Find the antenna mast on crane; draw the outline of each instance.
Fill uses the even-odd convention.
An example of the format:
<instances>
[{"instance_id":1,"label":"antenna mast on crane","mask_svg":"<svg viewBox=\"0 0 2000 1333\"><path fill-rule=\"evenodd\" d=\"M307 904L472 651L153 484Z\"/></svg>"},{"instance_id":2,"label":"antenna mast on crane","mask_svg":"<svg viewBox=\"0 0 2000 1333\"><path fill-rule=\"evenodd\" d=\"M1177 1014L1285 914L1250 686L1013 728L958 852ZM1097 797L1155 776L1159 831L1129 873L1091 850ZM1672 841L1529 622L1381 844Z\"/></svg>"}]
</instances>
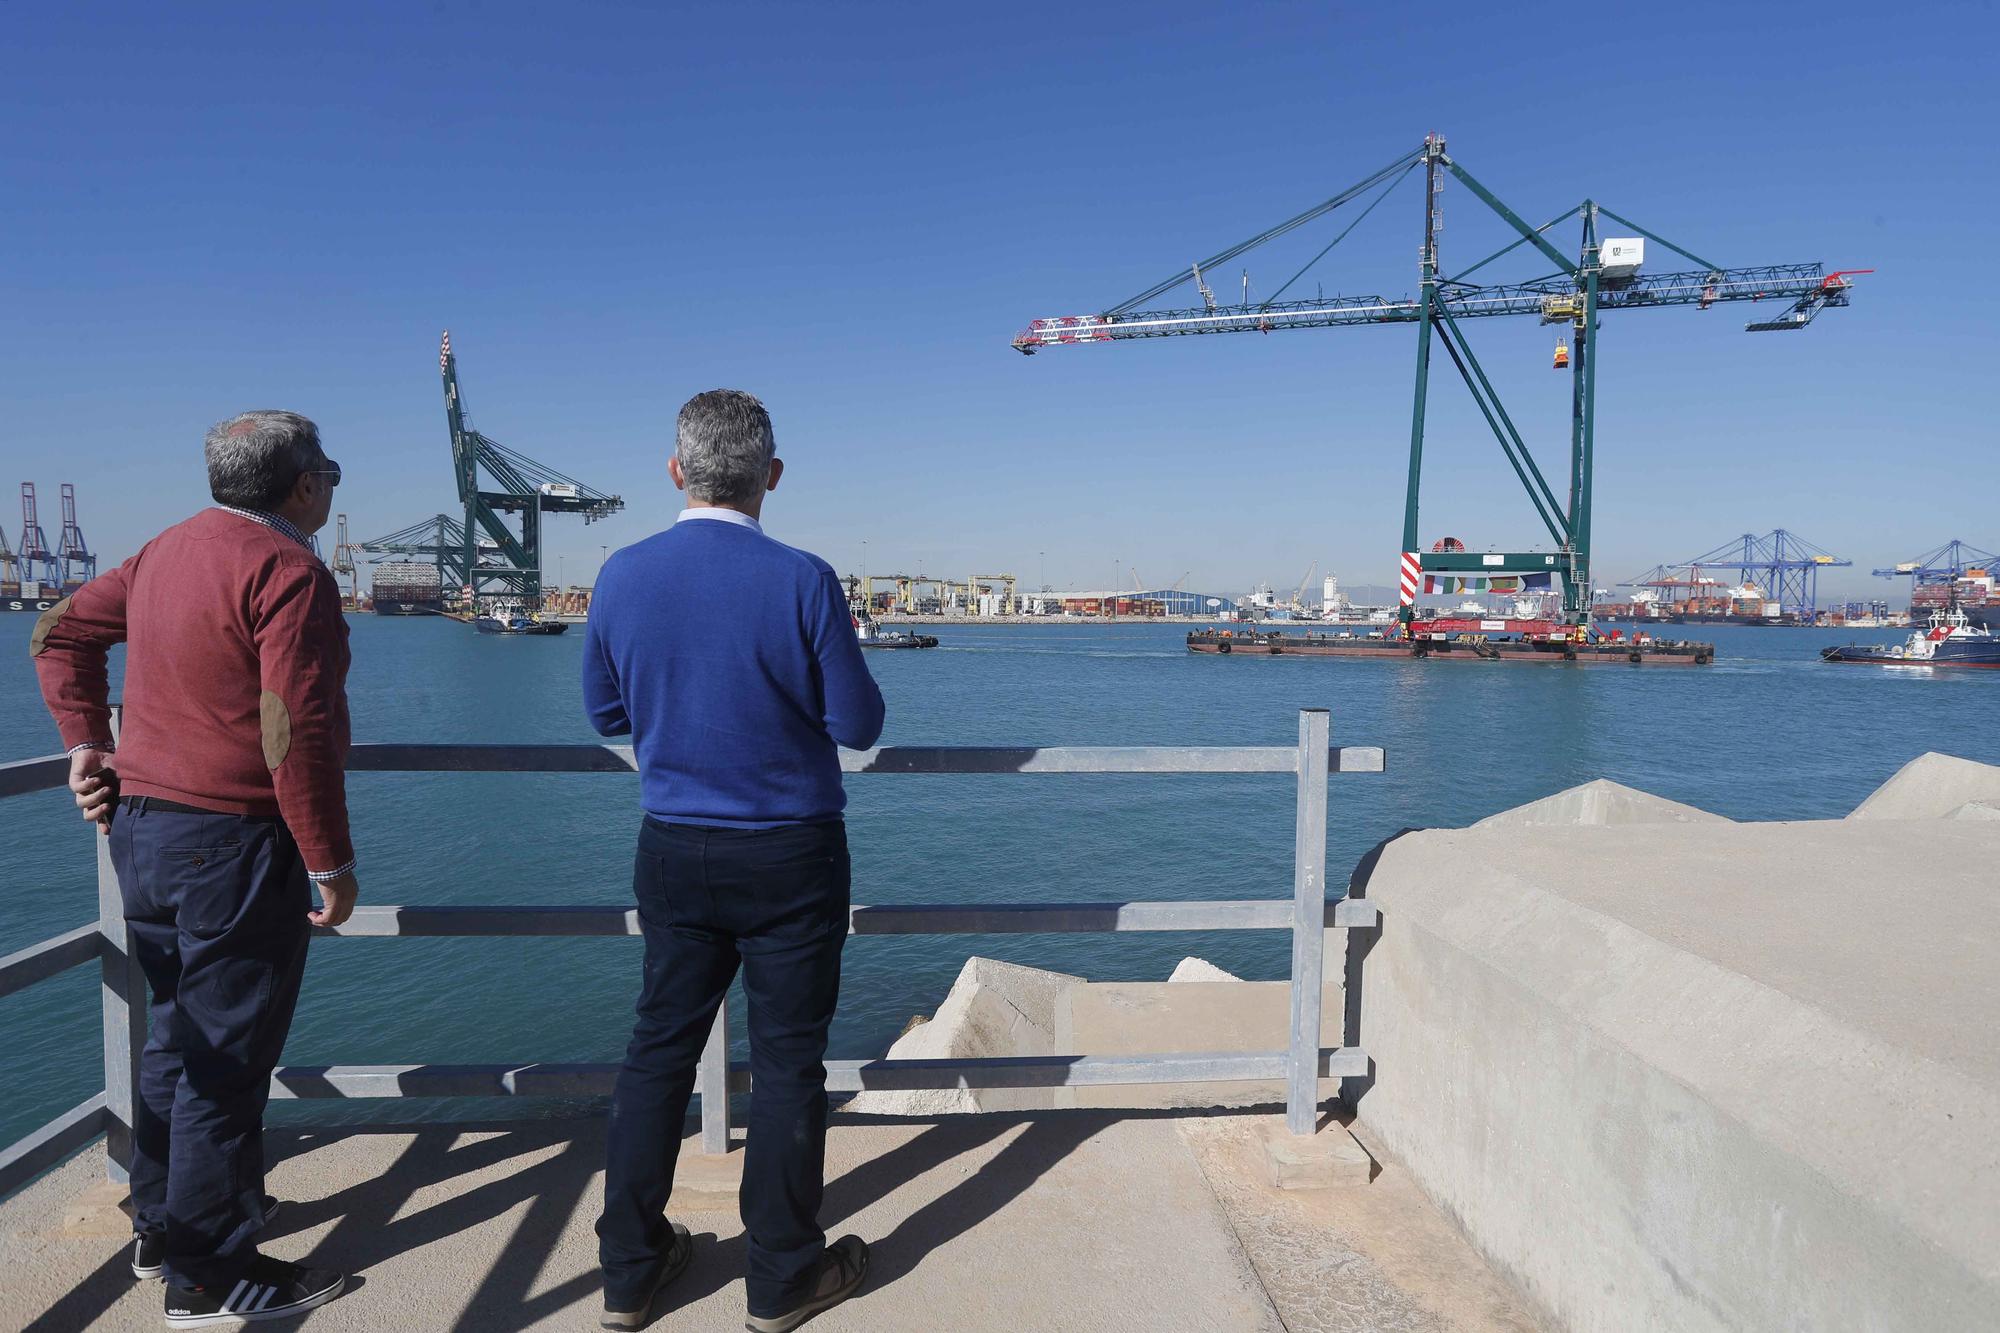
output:
<instances>
[{"instance_id":1,"label":"antenna mast on crane","mask_svg":"<svg viewBox=\"0 0 2000 1333\"><path fill-rule=\"evenodd\" d=\"M1034 320L1011 344L1026 355L1047 347L1175 336L1384 324L1416 324L1418 337L1401 560L1401 624L1408 635L1422 574L1561 577L1564 589L1564 620L1582 635L1590 622L1592 492L1595 438L1596 334L1604 311L1776 300L1787 303L1781 314L1745 325L1752 332L1797 331L1826 309L1849 305L1852 277L1872 269L1826 271L1818 262L1723 269L1587 198L1537 227L1528 224L1448 155L1444 138L1433 133L1422 144L1346 190L1099 313ZM1419 539L1419 504L1432 343L1441 346L1473 398L1552 541L1543 551L1423 551ZM1571 374L1570 475L1566 499L1553 491L1465 338L1463 322L1482 317L1523 315L1570 326L1575 350L1566 363ZM1426 181L1417 297L1336 296L1287 301L1279 299L1420 165ZM1218 307L1201 273L1302 227L1371 192L1374 198L1309 262L1262 302ZM1440 261L1441 193L1447 176L1458 182L1518 235L1500 250L1448 276ZM1473 274L1525 244L1556 266L1555 274L1518 283L1486 285L1470 281ZM1545 239L1552 228L1572 218L1581 221L1579 257L1571 261ZM1640 273L1648 242L1678 256L1694 267L1676 272ZM1154 308L1149 304L1187 281L1191 273L1203 304L1193 308ZM1633 238L1599 238L1602 218L1630 230Z\"/></svg>"}]
</instances>

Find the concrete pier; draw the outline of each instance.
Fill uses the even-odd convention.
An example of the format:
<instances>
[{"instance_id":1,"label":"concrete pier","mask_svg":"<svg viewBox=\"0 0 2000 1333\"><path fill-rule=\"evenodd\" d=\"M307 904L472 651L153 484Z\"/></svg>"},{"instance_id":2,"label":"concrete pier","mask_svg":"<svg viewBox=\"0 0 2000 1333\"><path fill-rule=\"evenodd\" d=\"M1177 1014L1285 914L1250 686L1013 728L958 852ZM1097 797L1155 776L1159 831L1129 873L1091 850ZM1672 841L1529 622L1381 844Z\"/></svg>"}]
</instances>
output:
<instances>
[{"instance_id":1,"label":"concrete pier","mask_svg":"<svg viewBox=\"0 0 2000 1333\"><path fill-rule=\"evenodd\" d=\"M939 1330L1214 1333L1529 1332L1539 1326L1393 1160L1365 1198L1274 1191L1257 1179L1256 1133L1279 1115L1204 1120L1186 1136L1175 1120L1079 1111L1028 1118L1003 1114L952 1117L935 1123L838 1121L829 1139L825 1220L832 1235L854 1230L872 1242L871 1278L853 1301L812 1321L814 1333ZM270 1188L286 1201L265 1248L286 1259L312 1255L360 1273L357 1287L307 1318L312 1329L500 1332L594 1328L599 1294L593 1226L601 1190L601 1120L393 1130L273 1131ZM91 1149L0 1206L0 1328L47 1333L161 1328L161 1284L134 1282L117 1210L77 1223L75 1206L103 1180L102 1150ZM709 1333L742 1329L744 1242L731 1191L678 1190L669 1211L696 1235L696 1256L651 1327ZM682 1160L697 1162L692 1136Z\"/></svg>"},{"instance_id":2,"label":"concrete pier","mask_svg":"<svg viewBox=\"0 0 2000 1333\"><path fill-rule=\"evenodd\" d=\"M1494 821L1470 830L1413 833L1388 844L1363 887L1384 921L1359 966L1359 1026L1375 1072L1357 1093L1359 1114L1494 1262L1562 1327L1576 1330L1838 1328L1932 1330L2000 1327L2000 822L1946 817L1994 786L1999 770L1960 761L1914 765L1847 820L1793 823L1652 822L1615 827Z\"/></svg>"}]
</instances>

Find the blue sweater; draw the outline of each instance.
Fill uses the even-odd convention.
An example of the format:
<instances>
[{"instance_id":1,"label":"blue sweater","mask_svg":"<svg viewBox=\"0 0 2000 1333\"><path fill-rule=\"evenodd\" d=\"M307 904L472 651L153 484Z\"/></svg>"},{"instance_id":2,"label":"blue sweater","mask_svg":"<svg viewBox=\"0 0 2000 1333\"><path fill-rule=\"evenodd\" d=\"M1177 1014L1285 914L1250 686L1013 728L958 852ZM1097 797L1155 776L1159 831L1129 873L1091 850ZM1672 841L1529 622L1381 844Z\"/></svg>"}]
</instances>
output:
<instances>
[{"instance_id":1,"label":"blue sweater","mask_svg":"<svg viewBox=\"0 0 2000 1333\"><path fill-rule=\"evenodd\" d=\"M730 827L765 828L836 819L845 805L836 746L864 749L876 743L884 722L884 703L863 659L842 588L827 562L734 522L691 518L610 556L594 589L584 646L583 694L590 721L602 736L633 734L645 812L664 821Z\"/></svg>"}]
</instances>

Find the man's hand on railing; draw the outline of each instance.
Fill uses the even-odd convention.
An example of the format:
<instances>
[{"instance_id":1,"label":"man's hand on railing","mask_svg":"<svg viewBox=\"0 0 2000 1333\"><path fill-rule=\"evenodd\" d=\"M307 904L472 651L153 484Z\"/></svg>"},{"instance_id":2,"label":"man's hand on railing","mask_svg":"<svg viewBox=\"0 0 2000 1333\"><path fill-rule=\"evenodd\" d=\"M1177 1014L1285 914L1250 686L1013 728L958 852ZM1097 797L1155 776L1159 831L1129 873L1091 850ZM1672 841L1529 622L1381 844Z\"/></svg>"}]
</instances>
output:
<instances>
[{"instance_id":1,"label":"man's hand on railing","mask_svg":"<svg viewBox=\"0 0 2000 1333\"><path fill-rule=\"evenodd\" d=\"M346 922L353 912L359 893L358 879L352 871L333 879L315 882L324 906L308 913L310 922L317 927L336 927Z\"/></svg>"},{"instance_id":2,"label":"man's hand on railing","mask_svg":"<svg viewBox=\"0 0 2000 1333\"><path fill-rule=\"evenodd\" d=\"M119 783L112 756L101 750L87 748L78 750L70 756L69 787L85 820L96 824L101 835L108 835L119 790Z\"/></svg>"}]
</instances>

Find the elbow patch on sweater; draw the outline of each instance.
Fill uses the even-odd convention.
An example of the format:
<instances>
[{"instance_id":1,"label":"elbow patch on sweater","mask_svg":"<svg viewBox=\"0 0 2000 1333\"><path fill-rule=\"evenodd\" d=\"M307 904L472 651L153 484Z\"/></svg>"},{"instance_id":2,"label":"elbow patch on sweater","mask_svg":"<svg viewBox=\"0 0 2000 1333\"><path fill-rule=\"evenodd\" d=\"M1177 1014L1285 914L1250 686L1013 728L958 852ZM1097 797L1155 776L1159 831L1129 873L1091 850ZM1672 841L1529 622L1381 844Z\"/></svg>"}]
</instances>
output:
<instances>
[{"instance_id":1,"label":"elbow patch on sweater","mask_svg":"<svg viewBox=\"0 0 2000 1333\"><path fill-rule=\"evenodd\" d=\"M282 698L269 690L261 692L259 711L262 748L267 768L275 770L283 763L289 752L292 738L291 721L288 708Z\"/></svg>"},{"instance_id":2,"label":"elbow patch on sweater","mask_svg":"<svg viewBox=\"0 0 2000 1333\"><path fill-rule=\"evenodd\" d=\"M73 599L66 596L41 613L31 633L29 649L31 658L38 657L45 651L47 637L53 632L69 609Z\"/></svg>"}]
</instances>

